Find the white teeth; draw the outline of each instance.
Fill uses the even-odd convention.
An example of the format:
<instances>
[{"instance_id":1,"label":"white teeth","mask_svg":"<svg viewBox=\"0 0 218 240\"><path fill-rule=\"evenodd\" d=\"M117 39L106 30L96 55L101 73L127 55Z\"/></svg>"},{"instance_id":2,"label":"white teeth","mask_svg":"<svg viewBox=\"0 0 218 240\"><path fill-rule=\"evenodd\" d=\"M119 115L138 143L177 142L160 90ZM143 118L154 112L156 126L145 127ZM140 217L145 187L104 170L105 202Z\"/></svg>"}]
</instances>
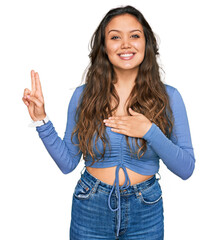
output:
<instances>
[{"instance_id":1,"label":"white teeth","mask_svg":"<svg viewBox=\"0 0 218 240\"><path fill-rule=\"evenodd\" d=\"M133 53L129 54L120 54L121 57L128 57L133 56Z\"/></svg>"}]
</instances>

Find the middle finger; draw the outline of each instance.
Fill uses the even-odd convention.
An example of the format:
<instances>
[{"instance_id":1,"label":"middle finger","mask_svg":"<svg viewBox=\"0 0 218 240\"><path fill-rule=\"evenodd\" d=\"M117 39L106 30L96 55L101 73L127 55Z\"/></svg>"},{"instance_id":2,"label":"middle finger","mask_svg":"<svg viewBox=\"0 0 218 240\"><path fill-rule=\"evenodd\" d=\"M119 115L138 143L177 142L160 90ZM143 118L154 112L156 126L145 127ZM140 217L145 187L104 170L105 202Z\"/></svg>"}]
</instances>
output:
<instances>
[{"instance_id":1,"label":"middle finger","mask_svg":"<svg viewBox=\"0 0 218 240\"><path fill-rule=\"evenodd\" d=\"M42 91L41 84L39 79L39 75L37 71L35 74L35 84L36 90L40 90L39 91L42 95Z\"/></svg>"}]
</instances>

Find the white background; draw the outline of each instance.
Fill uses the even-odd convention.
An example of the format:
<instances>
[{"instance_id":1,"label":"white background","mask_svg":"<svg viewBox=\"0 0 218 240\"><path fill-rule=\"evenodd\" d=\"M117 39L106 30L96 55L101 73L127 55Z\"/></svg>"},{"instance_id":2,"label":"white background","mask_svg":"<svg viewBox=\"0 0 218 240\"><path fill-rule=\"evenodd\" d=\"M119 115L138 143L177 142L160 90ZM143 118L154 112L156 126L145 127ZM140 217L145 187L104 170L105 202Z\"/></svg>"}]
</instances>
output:
<instances>
[{"instance_id":1,"label":"white background","mask_svg":"<svg viewBox=\"0 0 218 240\"><path fill-rule=\"evenodd\" d=\"M30 71L33 69L39 73L45 100L45 109L60 137L63 138L66 125L68 104L74 90L81 82L83 73L89 62L88 56L89 52L88 45L92 35L103 17L112 8L129 4L139 9L148 21L157 37L160 45L160 58L162 67L165 71L164 82L175 87L180 91L186 106L196 160L196 167L194 173L190 179L184 181L172 173L161 163L160 172L162 178L160 182L163 192L165 224L165 240L218 239L217 224L218 207L217 180L217 143L218 130L217 125L217 64L218 42L217 27L218 17L215 5L216 1L209 0L205 1L168 1L146 1L115 0L105 1L82 1L64 0L60 1L30 0L11 1L7 0L0 3L0 36L1 124L1 137L0 200L0 239L7 240L17 239L28 240L65 240L69 239L69 233L72 195L74 188L84 164L83 160L72 173L66 175L62 174L45 148L35 129L27 127L31 120L27 108L22 101L23 92L25 88L31 89Z\"/></svg>"}]
</instances>

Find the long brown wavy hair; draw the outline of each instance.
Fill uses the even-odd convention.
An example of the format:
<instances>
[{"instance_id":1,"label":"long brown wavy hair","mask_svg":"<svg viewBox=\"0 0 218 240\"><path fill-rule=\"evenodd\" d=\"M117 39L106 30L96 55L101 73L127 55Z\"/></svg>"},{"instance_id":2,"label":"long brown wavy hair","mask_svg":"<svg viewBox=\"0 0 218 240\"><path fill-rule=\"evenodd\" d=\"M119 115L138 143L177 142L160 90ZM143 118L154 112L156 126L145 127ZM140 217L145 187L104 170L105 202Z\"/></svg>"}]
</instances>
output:
<instances>
[{"instance_id":1,"label":"long brown wavy hair","mask_svg":"<svg viewBox=\"0 0 218 240\"><path fill-rule=\"evenodd\" d=\"M128 5L128 6L111 9L104 17L97 28L92 37L90 43L91 50L89 55L90 61L87 73L85 77L85 87L80 97L81 101L76 110L76 116L78 113L78 121L72 133L71 138L72 143L75 144L72 139L74 134L78 134L79 145L77 144L82 152L85 161L87 150L93 159L91 166L95 163L94 162L104 158L106 143L110 145L108 140L105 136L105 126L102 119L109 118L118 107L120 100L113 84L117 82L117 78L112 65L108 58L105 49L105 28L111 19L117 15L128 14L135 16L142 25L146 41L145 51L145 55L143 60L139 67L138 75L135 80L135 84L128 98L128 103L126 106L127 113L131 116L128 110L130 106L134 111L141 113L158 126L165 135L169 138L171 133L174 122L172 111L169 102L169 98L164 85L160 77L159 66L156 58L159 54L159 49L153 32L150 26L141 13L133 7ZM137 153L138 160L142 157L147 149L147 142L144 138L135 138L135 142L138 148ZM93 150L93 144L92 140L95 133L97 134L95 141L95 146L101 157L98 160ZM104 147L102 154L97 147L98 138L102 139L103 147ZM129 144L129 136L124 135L132 155L133 152ZM113 95L116 103L114 109L110 106ZM138 144L138 139L140 140L140 147ZM138 155L142 151L141 157Z\"/></svg>"}]
</instances>

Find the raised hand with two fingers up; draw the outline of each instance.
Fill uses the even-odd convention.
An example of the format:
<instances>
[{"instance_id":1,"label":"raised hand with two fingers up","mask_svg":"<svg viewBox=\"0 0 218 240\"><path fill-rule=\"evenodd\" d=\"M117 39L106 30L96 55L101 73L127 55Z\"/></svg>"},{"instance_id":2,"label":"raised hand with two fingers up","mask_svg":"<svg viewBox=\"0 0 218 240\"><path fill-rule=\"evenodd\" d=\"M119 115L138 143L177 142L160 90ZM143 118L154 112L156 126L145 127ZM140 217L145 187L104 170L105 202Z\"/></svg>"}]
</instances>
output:
<instances>
[{"instance_id":1,"label":"raised hand with two fingers up","mask_svg":"<svg viewBox=\"0 0 218 240\"><path fill-rule=\"evenodd\" d=\"M38 121L44 119L46 116L44 103L44 99L42 91L41 84L39 78L39 74L33 70L31 72L31 91L27 88L24 89L23 99L22 97L22 99L25 105L27 106L29 113L30 116L33 121Z\"/></svg>"}]
</instances>

